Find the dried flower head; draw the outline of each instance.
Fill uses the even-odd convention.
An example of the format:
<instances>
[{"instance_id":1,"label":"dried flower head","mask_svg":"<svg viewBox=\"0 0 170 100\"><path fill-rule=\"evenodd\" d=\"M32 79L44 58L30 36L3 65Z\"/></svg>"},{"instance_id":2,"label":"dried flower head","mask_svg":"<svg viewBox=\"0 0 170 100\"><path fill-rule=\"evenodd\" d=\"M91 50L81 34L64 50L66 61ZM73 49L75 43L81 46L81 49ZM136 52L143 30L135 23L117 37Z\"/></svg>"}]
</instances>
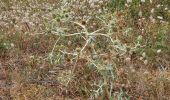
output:
<instances>
[{"instance_id":1,"label":"dried flower head","mask_svg":"<svg viewBox=\"0 0 170 100\"><path fill-rule=\"evenodd\" d=\"M133 1L131 0L127 0L127 3L131 3Z\"/></svg>"},{"instance_id":2,"label":"dried flower head","mask_svg":"<svg viewBox=\"0 0 170 100\"><path fill-rule=\"evenodd\" d=\"M141 2L145 2L145 0L141 0Z\"/></svg>"}]
</instances>

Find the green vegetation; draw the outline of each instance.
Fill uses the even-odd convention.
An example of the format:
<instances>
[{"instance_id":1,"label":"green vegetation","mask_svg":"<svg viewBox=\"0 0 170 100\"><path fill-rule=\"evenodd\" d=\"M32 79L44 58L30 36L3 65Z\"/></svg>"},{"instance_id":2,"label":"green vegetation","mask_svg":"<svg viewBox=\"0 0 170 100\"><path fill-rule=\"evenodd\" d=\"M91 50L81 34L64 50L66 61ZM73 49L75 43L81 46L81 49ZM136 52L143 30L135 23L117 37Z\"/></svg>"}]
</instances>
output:
<instances>
[{"instance_id":1,"label":"green vegetation","mask_svg":"<svg viewBox=\"0 0 170 100\"><path fill-rule=\"evenodd\" d=\"M1 0L0 3L0 99L5 100L71 100L85 100L89 99L100 100L170 100L170 25L170 4L169 0Z\"/></svg>"}]
</instances>

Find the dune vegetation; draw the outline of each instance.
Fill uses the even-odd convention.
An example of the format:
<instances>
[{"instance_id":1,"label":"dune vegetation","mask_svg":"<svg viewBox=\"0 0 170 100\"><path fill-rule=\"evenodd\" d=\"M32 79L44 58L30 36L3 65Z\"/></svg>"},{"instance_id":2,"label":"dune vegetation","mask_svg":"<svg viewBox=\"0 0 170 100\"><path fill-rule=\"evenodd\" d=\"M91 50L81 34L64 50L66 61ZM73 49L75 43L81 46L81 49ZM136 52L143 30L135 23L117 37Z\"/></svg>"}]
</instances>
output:
<instances>
[{"instance_id":1,"label":"dune vegetation","mask_svg":"<svg viewBox=\"0 0 170 100\"><path fill-rule=\"evenodd\" d=\"M0 0L0 100L170 100L170 0Z\"/></svg>"}]
</instances>

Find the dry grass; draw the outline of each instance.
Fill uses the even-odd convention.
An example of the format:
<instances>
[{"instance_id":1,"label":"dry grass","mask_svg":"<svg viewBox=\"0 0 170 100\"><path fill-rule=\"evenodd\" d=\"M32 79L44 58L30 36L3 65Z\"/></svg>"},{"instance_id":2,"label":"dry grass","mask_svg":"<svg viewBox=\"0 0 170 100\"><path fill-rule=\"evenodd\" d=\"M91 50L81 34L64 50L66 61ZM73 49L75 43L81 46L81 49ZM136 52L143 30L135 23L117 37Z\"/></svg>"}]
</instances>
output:
<instances>
[{"instance_id":1,"label":"dry grass","mask_svg":"<svg viewBox=\"0 0 170 100\"><path fill-rule=\"evenodd\" d=\"M85 100L89 99L106 100L155 100L170 100L170 40L169 31L170 27L169 20L170 16L169 1L165 0L161 1L157 0L153 1L152 3L148 1L143 3L137 2L127 3L124 1L119 0L115 3L108 0L56 0L17 0L19 1L2 0L0 3L0 98L3 100L65 100ZM154 12L150 12L154 8Z\"/></svg>"}]
</instances>

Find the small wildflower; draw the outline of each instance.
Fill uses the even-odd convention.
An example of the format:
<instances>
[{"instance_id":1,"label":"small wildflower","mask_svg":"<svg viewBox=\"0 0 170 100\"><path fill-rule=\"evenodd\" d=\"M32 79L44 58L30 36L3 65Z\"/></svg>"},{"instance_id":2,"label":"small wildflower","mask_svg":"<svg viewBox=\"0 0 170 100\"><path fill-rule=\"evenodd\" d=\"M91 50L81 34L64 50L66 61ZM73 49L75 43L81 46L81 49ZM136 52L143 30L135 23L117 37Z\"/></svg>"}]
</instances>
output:
<instances>
[{"instance_id":1,"label":"small wildflower","mask_svg":"<svg viewBox=\"0 0 170 100\"><path fill-rule=\"evenodd\" d=\"M18 25L14 25L14 28L18 29L20 27Z\"/></svg>"},{"instance_id":2,"label":"small wildflower","mask_svg":"<svg viewBox=\"0 0 170 100\"><path fill-rule=\"evenodd\" d=\"M132 70L130 71L134 73L135 71L136 70L132 67L129 68Z\"/></svg>"},{"instance_id":3,"label":"small wildflower","mask_svg":"<svg viewBox=\"0 0 170 100\"><path fill-rule=\"evenodd\" d=\"M126 62L130 62L131 60L130 56L129 58L128 56L125 60Z\"/></svg>"},{"instance_id":4,"label":"small wildflower","mask_svg":"<svg viewBox=\"0 0 170 100\"><path fill-rule=\"evenodd\" d=\"M98 4L103 4L103 0L102 0L98 2L100 3Z\"/></svg>"},{"instance_id":5,"label":"small wildflower","mask_svg":"<svg viewBox=\"0 0 170 100\"><path fill-rule=\"evenodd\" d=\"M154 1L150 0L151 5L153 2Z\"/></svg>"},{"instance_id":6,"label":"small wildflower","mask_svg":"<svg viewBox=\"0 0 170 100\"><path fill-rule=\"evenodd\" d=\"M142 57L146 57L146 53L144 51L142 54Z\"/></svg>"},{"instance_id":7,"label":"small wildflower","mask_svg":"<svg viewBox=\"0 0 170 100\"><path fill-rule=\"evenodd\" d=\"M138 58L141 60L143 60L143 57Z\"/></svg>"},{"instance_id":8,"label":"small wildflower","mask_svg":"<svg viewBox=\"0 0 170 100\"><path fill-rule=\"evenodd\" d=\"M143 35L145 30L143 29L142 29L142 33Z\"/></svg>"},{"instance_id":9,"label":"small wildflower","mask_svg":"<svg viewBox=\"0 0 170 100\"><path fill-rule=\"evenodd\" d=\"M161 49L160 49L156 51L158 52L156 53L160 53L161 51Z\"/></svg>"},{"instance_id":10,"label":"small wildflower","mask_svg":"<svg viewBox=\"0 0 170 100\"><path fill-rule=\"evenodd\" d=\"M92 3L90 5L93 9L95 5L96 4Z\"/></svg>"},{"instance_id":11,"label":"small wildflower","mask_svg":"<svg viewBox=\"0 0 170 100\"><path fill-rule=\"evenodd\" d=\"M76 51L79 52L81 51L81 48L76 48Z\"/></svg>"},{"instance_id":12,"label":"small wildflower","mask_svg":"<svg viewBox=\"0 0 170 100\"><path fill-rule=\"evenodd\" d=\"M30 33L26 32L23 34L27 35Z\"/></svg>"},{"instance_id":13,"label":"small wildflower","mask_svg":"<svg viewBox=\"0 0 170 100\"><path fill-rule=\"evenodd\" d=\"M167 6L165 9L166 10L168 10Z\"/></svg>"},{"instance_id":14,"label":"small wildflower","mask_svg":"<svg viewBox=\"0 0 170 100\"><path fill-rule=\"evenodd\" d=\"M71 46L72 42L70 41L68 41L68 45Z\"/></svg>"},{"instance_id":15,"label":"small wildflower","mask_svg":"<svg viewBox=\"0 0 170 100\"><path fill-rule=\"evenodd\" d=\"M5 46L8 44L4 43L2 44Z\"/></svg>"},{"instance_id":16,"label":"small wildflower","mask_svg":"<svg viewBox=\"0 0 170 100\"><path fill-rule=\"evenodd\" d=\"M139 11L138 15L141 17L142 17L142 11Z\"/></svg>"},{"instance_id":17,"label":"small wildflower","mask_svg":"<svg viewBox=\"0 0 170 100\"><path fill-rule=\"evenodd\" d=\"M14 43L11 43L11 47L14 47Z\"/></svg>"},{"instance_id":18,"label":"small wildflower","mask_svg":"<svg viewBox=\"0 0 170 100\"><path fill-rule=\"evenodd\" d=\"M159 4L155 7L159 8L161 5Z\"/></svg>"},{"instance_id":19,"label":"small wildflower","mask_svg":"<svg viewBox=\"0 0 170 100\"><path fill-rule=\"evenodd\" d=\"M142 36L140 34L137 38L137 41L142 41Z\"/></svg>"},{"instance_id":20,"label":"small wildflower","mask_svg":"<svg viewBox=\"0 0 170 100\"><path fill-rule=\"evenodd\" d=\"M44 67L45 66L41 66L40 69L43 69Z\"/></svg>"},{"instance_id":21,"label":"small wildflower","mask_svg":"<svg viewBox=\"0 0 170 100\"><path fill-rule=\"evenodd\" d=\"M49 73L56 73L56 71L49 71Z\"/></svg>"},{"instance_id":22,"label":"small wildflower","mask_svg":"<svg viewBox=\"0 0 170 100\"><path fill-rule=\"evenodd\" d=\"M151 13L154 13L154 8L152 8L151 11Z\"/></svg>"},{"instance_id":23,"label":"small wildflower","mask_svg":"<svg viewBox=\"0 0 170 100\"><path fill-rule=\"evenodd\" d=\"M139 43L135 46L138 48L141 46Z\"/></svg>"},{"instance_id":24,"label":"small wildflower","mask_svg":"<svg viewBox=\"0 0 170 100\"><path fill-rule=\"evenodd\" d=\"M125 2L125 7L129 7L130 6L126 3Z\"/></svg>"},{"instance_id":25,"label":"small wildflower","mask_svg":"<svg viewBox=\"0 0 170 100\"><path fill-rule=\"evenodd\" d=\"M149 71L145 71L144 73L145 75L149 74Z\"/></svg>"},{"instance_id":26,"label":"small wildflower","mask_svg":"<svg viewBox=\"0 0 170 100\"><path fill-rule=\"evenodd\" d=\"M49 53L49 57L53 57L53 54L51 53Z\"/></svg>"},{"instance_id":27,"label":"small wildflower","mask_svg":"<svg viewBox=\"0 0 170 100\"><path fill-rule=\"evenodd\" d=\"M131 3L133 1L131 0L127 0L127 3Z\"/></svg>"},{"instance_id":28,"label":"small wildflower","mask_svg":"<svg viewBox=\"0 0 170 100\"><path fill-rule=\"evenodd\" d=\"M152 23L155 23L155 18L154 20L153 16L151 16L149 17Z\"/></svg>"},{"instance_id":29,"label":"small wildflower","mask_svg":"<svg viewBox=\"0 0 170 100\"><path fill-rule=\"evenodd\" d=\"M144 64L147 65L148 64L148 60L144 60Z\"/></svg>"},{"instance_id":30,"label":"small wildflower","mask_svg":"<svg viewBox=\"0 0 170 100\"><path fill-rule=\"evenodd\" d=\"M121 87L125 87L125 84L121 84Z\"/></svg>"},{"instance_id":31,"label":"small wildflower","mask_svg":"<svg viewBox=\"0 0 170 100\"><path fill-rule=\"evenodd\" d=\"M97 59L98 57L98 55L97 54L93 54L92 57L92 59Z\"/></svg>"},{"instance_id":32,"label":"small wildflower","mask_svg":"<svg viewBox=\"0 0 170 100\"><path fill-rule=\"evenodd\" d=\"M35 57L33 55L29 57L32 59Z\"/></svg>"},{"instance_id":33,"label":"small wildflower","mask_svg":"<svg viewBox=\"0 0 170 100\"><path fill-rule=\"evenodd\" d=\"M164 18L161 16L157 16L158 19L162 20Z\"/></svg>"},{"instance_id":34,"label":"small wildflower","mask_svg":"<svg viewBox=\"0 0 170 100\"><path fill-rule=\"evenodd\" d=\"M141 0L141 2L145 2L145 0Z\"/></svg>"}]
</instances>

